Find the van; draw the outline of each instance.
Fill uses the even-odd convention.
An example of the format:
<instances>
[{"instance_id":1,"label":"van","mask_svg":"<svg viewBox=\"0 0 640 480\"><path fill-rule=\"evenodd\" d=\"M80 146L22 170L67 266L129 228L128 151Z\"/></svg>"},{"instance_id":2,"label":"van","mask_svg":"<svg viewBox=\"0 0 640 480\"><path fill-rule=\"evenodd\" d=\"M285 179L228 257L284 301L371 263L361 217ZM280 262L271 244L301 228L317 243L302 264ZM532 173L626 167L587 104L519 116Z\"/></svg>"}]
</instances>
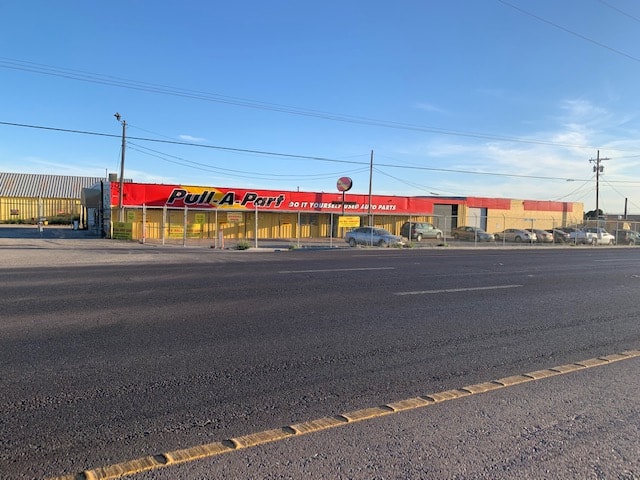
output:
<instances>
[{"instance_id":1,"label":"van","mask_svg":"<svg viewBox=\"0 0 640 480\"><path fill-rule=\"evenodd\" d=\"M424 238L431 238L439 240L443 238L443 232L432 224L427 222L406 222L401 226L400 235L409 239L414 239L419 242Z\"/></svg>"}]
</instances>

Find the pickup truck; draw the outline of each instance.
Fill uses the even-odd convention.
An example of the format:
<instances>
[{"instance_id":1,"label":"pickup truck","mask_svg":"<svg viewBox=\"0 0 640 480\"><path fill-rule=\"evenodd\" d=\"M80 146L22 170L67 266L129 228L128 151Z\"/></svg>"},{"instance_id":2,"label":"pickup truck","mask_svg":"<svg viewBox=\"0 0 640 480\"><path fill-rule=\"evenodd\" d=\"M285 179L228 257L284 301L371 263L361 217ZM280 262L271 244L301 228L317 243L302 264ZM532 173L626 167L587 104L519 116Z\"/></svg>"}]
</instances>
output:
<instances>
[{"instance_id":1,"label":"pickup truck","mask_svg":"<svg viewBox=\"0 0 640 480\"><path fill-rule=\"evenodd\" d=\"M602 227L588 227L581 229L577 229L569 233L571 242L584 244L599 245L615 245L616 241L614 236L610 234Z\"/></svg>"}]
</instances>

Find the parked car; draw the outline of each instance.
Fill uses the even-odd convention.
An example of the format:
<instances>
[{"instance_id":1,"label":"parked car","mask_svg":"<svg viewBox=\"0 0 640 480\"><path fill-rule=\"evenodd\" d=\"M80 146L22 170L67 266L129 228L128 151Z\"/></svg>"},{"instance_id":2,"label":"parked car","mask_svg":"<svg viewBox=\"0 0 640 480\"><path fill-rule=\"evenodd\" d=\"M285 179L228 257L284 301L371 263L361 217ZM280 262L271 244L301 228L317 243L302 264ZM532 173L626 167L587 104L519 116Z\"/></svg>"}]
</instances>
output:
<instances>
[{"instance_id":1,"label":"parked car","mask_svg":"<svg viewBox=\"0 0 640 480\"><path fill-rule=\"evenodd\" d=\"M616 240L615 236L607 232L604 228L600 227L588 227L583 230L591 236L591 244L598 245L616 245Z\"/></svg>"},{"instance_id":2,"label":"parked car","mask_svg":"<svg viewBox=\"0 0 640 480\"><path fill-rule=\"evenodd\" d=\"M553 243L554 241L554 237L553 233L540 229L535 229L531 231L536 235L536 241L539 243Z\"/></svg>"},{"instance_id":3,"label":"parked car","mask_svg":"<svg viewBox=\"0 0 640 480\"><path fill-rule=\"evenodd\" d=\"M592 233L588 232L584 229L580 229L576 228L577 229L572 229L569 232L571 242L578 244L596 244L597 240Z\"/></svg>"},{"instance_id":4,"label":"parked car","mask_svg":"<svg viewBox=\"0 0 640 480\"><path fill-rule=\"evenodd\" d=\"M401 226L400 235L409 239L414 239L419 242L424 238L434 238L439 240L443 238L443 232L432 224L428 222L406 222Z\"/></svg>"},{"instance_id":5,"label":"parked car","mask_svg":"<svg viewBox=\"0 0 640 480\"><path fill-rule=\"evenodd\" d=\"M535 242L537 239L536 234L524 229L515 229L505 229L504 231L494 234L496 241L501 241L501 240L517 242Z\"/></svg>"},{"instance_id":6,"label":"parked car","mask_svg":"<svg viewBox=\"0 0 640 480\"><path fill-rule=\"evenodd\" d=\"M555 229L551 229L546 231L550 233L551 233L553 237L553 241L556 243L567 243L570 241L570 237L569 233L561 229L557 228Z\"/></svg>"},{"instance_id":7,"label":"parked car","mask_svg":"<svg viewBox=\"0 0 640 480\"><path fill-rule=\"evenodd\" d=\"M359 244L385 247L393 245L403 245L404 243L402 237L394 235L385 229L373 227L360 227L346 233L345 240L352 248Z\"/></svg>"},{"instance_id":8,"label":"parked car","mask_svg":"<svg viewBox=\"0 0 640 480\"><path fill-rule=\"evenodd\" d=\"M618 229L613 232L617 244L624 245L640 245L640 234L636 231L625 229Z\"/></svg>"},{"instance_id":9,"label":"parked car","mask_svg":"<svg viewBox=\"0 0 640 480\"><path fill-rule=\"evenodd\" d=\"M483 241L489 242L494 240L494 235L488 233L484 230L480 228L476 227L465 226L461 226L451 230L451 234L453 238L457 240Z\"/></svg>"}]
</instances>

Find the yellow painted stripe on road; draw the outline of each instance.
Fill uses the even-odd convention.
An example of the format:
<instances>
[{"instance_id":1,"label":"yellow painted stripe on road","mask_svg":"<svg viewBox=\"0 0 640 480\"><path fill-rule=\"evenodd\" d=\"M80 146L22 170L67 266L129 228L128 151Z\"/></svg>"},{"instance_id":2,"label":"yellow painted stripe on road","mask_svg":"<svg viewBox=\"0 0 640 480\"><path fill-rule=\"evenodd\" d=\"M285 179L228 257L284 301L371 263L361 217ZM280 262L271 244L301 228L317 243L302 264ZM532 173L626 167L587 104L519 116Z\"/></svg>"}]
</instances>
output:
<instances>
[{"instance_id":1,"label":"yellow painted stripe on road","mask_svg":"<svg viewBox=\"0 0 640 480\"><path fill-rule=\"evenodd\" d=\"M419 408L426 406L432 403L434 403L433 400L421 397L413 398L402 400L385 405L397 412Z\"/></svg>"},{"instance_id":2,"label":"yellow painted stripe on road","mask_svg":"<svg viewBox=\"0 0 640 480\"><path fill-rule=\"evenodd\" d=\"M239 437L232 438L230 441L238 448L246 448L283 439L296 433L290 426L282 428L259 432Z\"/></svg>"},{"instance_id":3,"label":"yellow painted stripe on road","mask_svg":"<svg viewBox=\"0 0 640 480\"><path fill-rule=\"evenodd\" d=\"M215 442L208 444L200 445L188 448L165 453L164 456L167 460L168 464L177 464L218 455L232 451L235 449L235 445L233 445L228 442Z\"/></svg>"},{"instance_id":4,"label":"yellow painted stripe on road","mask_svg":"<svg viewBox=\"0 0 640 480\"><path fill-rule=\"evenodd\" d=\"M113 479L158 468L167 464L162 455L150 456L104 467L84 472L84 476L86 480L98 480L108 478Z\"/></svg>"},{"instance_id":5,"label":"yellow painted stripe on road","mask_svg":"<svg viewBox=\"0 0 640 480\"><path fill-rule=\"evenodd\" d=\"M385 406L375 407L367 408L343 414L341 415L345 418L350 422L355 422L377 417L379 417L393 413L394 411L391 407Z\"/></svg>"},{"instance_id":6,"label":"yellow painted stripe on road","mask_svg":"<svg viewBox=\"0 0 640 480\"><path fill-rule=\"evenodd\" d=\"M575 363L573 364L569 364L556 367L554 367L550 370L556 371L560 373L567 373L585 368L587 368L585 366L580 364Z\"/></svg>"},{"instance_id":7,"label":"yellow painted stripe on road","mask_svg":"<svg viewBox=\"0 0 640 480\"><path fill-rule=\"evenodd\" d=\"M470 392L468 393L474 394L487 392L493 390L494 390L506 387L504 385L498 382L493 381L491 382L486 382L478 384L467 386L461 389Z\"/></svg>"},{"instance_id":8,"label":"yellow painted stripe on road","mask_svg":"<svg viewBox=\"0 0 640 480\"><path fill-rule=\"evenodd\" d=\"M535 380L532 377L523 375L515 375L513 376L505 377L495 381L507 387Z\"/></svg>"},{"instance_id":9,"label":"yellow painted stripe on road","mask_svg":"<svg viewBox=\"0 0 640 480\"><path fill-rule=\"evenodd\" d=\"M430 394L425 397L431 399L437 403L450 400L470 395L470 392L459 389L452 389L454 390L449 390L441 392Z\"/></svg>"},{"instance_id":10,"label":"yellow painted stripe on road","mask_svg":"<svg viewBox=\"0 0 640 480\"><path fill-rule=\"evenodd\" d=\"M560 372L555 370L549 369L543 369L545 370L540 370L523 374L526 376L528 376L535 380L546 378L560 374Z\"/></svg>"},{"instance_id":11,"label":"yellow painted stripe on road","mask_svg":"<svg viewBox=\"0 0 640 480\"><path fill-rule=\"evenodd\" d=\"M576 362L577 365L581 365L585 367L591 367L600 366L609 362L606 360L598 358L592 358L594 359L583 360L585 361Z\"/></svg>"},{"instance_id":12,"label":"yellow painted stripe on road","mask_svg":"<svg viewBox=\"0 0 640 480\"><path fill-rule=\"evenodd\" d=\"M291 425L291 428L296 431L297 434L304 434L311 433L343 425L349 421L341 416L336 416L334 417L327 417Z\"/></svg>"},{"instance_id":13,"label":"yellow painted stripe on road","mask_svg":"<svg viewBox=\"0 0 640 480\"><path fill-rule=\"evenodd\" d=\"M524 374L507 377L500 379L399 401L376 407L366 408L330 417L326 417L295 424L285 427L255 433L226 440L141 458L69 475L54 477L49 480L114 480L146 471L212 457L238 450L345 425L350 423L384 416L399 412L421 408L446 401L491 391L595 367L640 356L640 350L630 350L620 353L594 358Z\"/></svg>"}]
</instances>

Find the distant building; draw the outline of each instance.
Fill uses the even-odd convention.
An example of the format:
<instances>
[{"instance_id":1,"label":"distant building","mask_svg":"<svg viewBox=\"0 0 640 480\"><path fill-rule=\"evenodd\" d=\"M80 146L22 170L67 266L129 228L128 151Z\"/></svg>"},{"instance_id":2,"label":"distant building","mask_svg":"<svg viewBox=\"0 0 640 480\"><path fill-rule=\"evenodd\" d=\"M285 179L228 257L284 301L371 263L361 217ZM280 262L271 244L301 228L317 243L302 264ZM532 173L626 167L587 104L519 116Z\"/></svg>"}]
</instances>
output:
<instances>
[{"instance_id":1,"label":"distant building","mask_svg":"<svg viewBox=\"0 0 640 480\"><path fill-rule=\"evenodd\" d=\"M34 223L40 218L46 218L49 223L71 223L74 219L83 224L85 219L81 199L83 189L94 186L105 179L97 177L88 177L36 174L0 173L0 223Z\"/></svg>"}]
</instances>

